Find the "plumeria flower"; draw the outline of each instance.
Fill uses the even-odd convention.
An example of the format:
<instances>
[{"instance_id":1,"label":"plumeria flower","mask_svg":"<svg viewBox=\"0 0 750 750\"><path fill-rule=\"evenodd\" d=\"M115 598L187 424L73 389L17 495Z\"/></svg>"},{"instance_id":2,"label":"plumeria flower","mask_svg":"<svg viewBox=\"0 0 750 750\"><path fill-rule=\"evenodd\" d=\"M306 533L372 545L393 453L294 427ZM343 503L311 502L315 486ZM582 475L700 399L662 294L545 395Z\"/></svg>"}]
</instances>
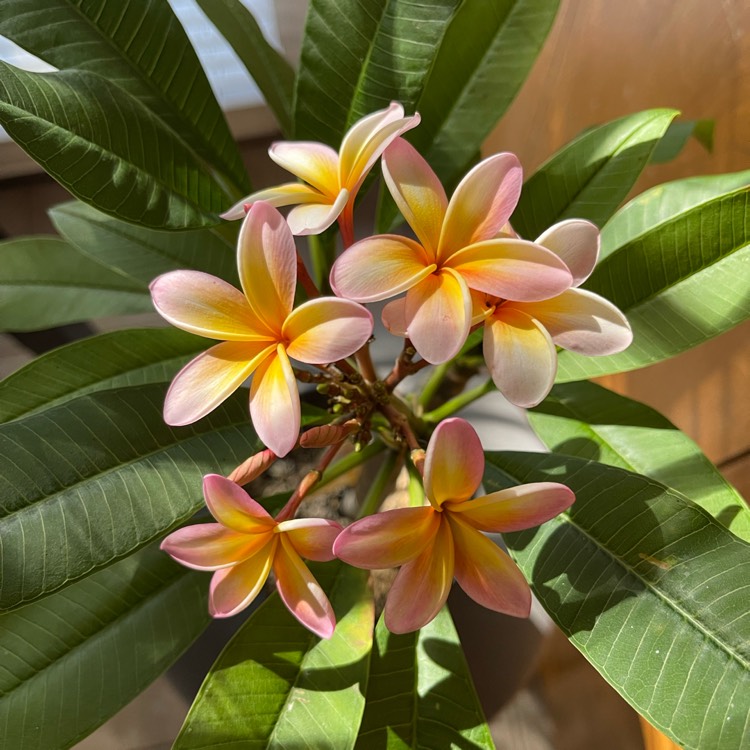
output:
<instances>
[{"instance_id":1,"label":"plumeria flower","mask_svg":"<svg viewBox=\"0 0 750 750\"><path fill-rule=\"evenodd\" d=\"M177 374L166 396L164 418L169 425L187 425L203 417L225 400L254 372L250 394L250 414L259 437L278 456L285 456L295 445L300 430L300 403L297 385L289 357L310 365L336 361L351 355L368 340L372 332L372 316L362 306L350 301L332 297L313 299L293 309L296 284L297 256L292 234L280 213L268 204L257 201L247 214L238 238L238 266L243 292L220 279L204 273L186 270L168 272L151 283L152 298L157 311L170 323L186 331L222 341L194 359Z\"/></svg>"},{"instance_id":2,"label":"plumeria flower","mask_svg":"<svg viewBox=\"0 0 750 750\"><path fill-rule=\"evenodd\" d=\"M396 139L383 156L384 178L403 216L414 231L419 242L398 235L380 235L358 241L336 260L331 273L331 285L337 295L364 303L384 300L406 291L406 296L384 307L383 322L392 333L408 336L419 354L431 364L442 363L455 356L467 338L472 320L472 290L518 301L530 302L558 295L570 286L572 277L565 263L553 252L526 240L495 236L507 222L518 201L522 183L522 169L515 155L504 153L487 158L471 170L460 183L449 202L440 181L424 159L404 139Z\"/></svg>"},{"instance_id":3,"label":"plumeria flower","mask_svg":"<svg viewBox=\"0 0 750 750\"><path fill-rule=\"evenodd\" d=\"M261 200L277 207L295 205L287 219L294 235L318 234L328 228L342 213L350 230L355 197L366 176L385 149L396 137L417 125L421 119L418 114L405 118L402 105L394 102L388 108L373 113L359 120L345 135L338 154L329 146L314 142L276 142L269 148L269 156L279 165L301 179L303 183L289 183L254 193L244 198L221 216L226 219L238 219L244 215L246 204Z\"/></svg>"},{"instance_id":4,"label":"plumeria flower","mask_svg":"<svg viewBox=\"0 0 750 750\"><path fill-rule=\"evenodd\" d=\"M571 288L552 298L540 301L512 301L499 296L475 294L475 321L485 318L484 339L484 355L495 385L514 404L524 407L534 406L544 399L552 387L557 369L557 346L589 356L614 354L627 348L632 340L632 332L627 320L620 310L604 298L587 290ZM599 253L599 229L586 220L573 219L558 223L543 233L535 242L552 251L564 261L573 276L573 287L577 287L587 279L595 267Z\"/></svg>"},{"instance_id":5,"label":"plumeria flower","mask_svg":"<svg viewBox=\"0 0 750 750\"><path fill-rule=\"evenodd\" d=\"M214 571L209 590L209 610L212 616L222 618L234 615L249 606L259 593L273 568L277 590L288 609L309 630L323 638L329 638L335 629L335 616L326 595L301 558L317 561L333 560L332 545L341 528L336 522L319 518L286 520L278 523L237 484L219 475L204 476L203 488L206 504L217 523L197 524L181 528L166 537L160 547L182 565L196 570Z\"/></svg>"},{"instance_id":6,"label":"plumeria flower","mask_svg":"<svg viewBox=\"0 0 750 750\"><path fill-rule=\"evenodd\" d=\"M519 617L528 617L531 604L531 589L510 557L481 532L508 532L534 527L552 518L570 506L576 498L570 489L558 483L527 484L471 500L483 477L484 456L479 438L470 424L457 417L440 423L433 434L426 452L424 486L430 505L386 511L360 520L345 529L333 544L336 556L353 566L370 569L401 566L387 598L384 612L386 625L391 632L404 633L419 629L435 617L446 601L454 578L470 597L489 609Z\"/></svg>"}]
</instances>

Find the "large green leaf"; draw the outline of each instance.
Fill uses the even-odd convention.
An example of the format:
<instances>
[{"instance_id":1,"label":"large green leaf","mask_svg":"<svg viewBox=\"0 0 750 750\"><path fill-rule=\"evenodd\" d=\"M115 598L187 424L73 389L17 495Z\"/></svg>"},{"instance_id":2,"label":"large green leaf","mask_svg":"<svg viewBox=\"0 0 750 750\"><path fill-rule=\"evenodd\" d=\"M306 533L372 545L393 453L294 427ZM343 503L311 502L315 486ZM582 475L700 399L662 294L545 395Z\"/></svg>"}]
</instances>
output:
<instances>
[{"instance_id":1,"label":"large green leaf","mask_svg":"<svg viewBox=\"0 0 750 750\"><path fill-rule=\"evenodd\" d=\"M181 140L211 168L221 172L229 182L232 193L247 192L248 182L241 159L225 120L198 59L168 2L161 0L141 0L137 3L124 3L117 0L4 0L0 26L0 34L61 70L87 71L105 76L149 108L177 140ZM138 130L128 134L137 140Z\"/></svg>"},{"instance_id":2,"label":"large green leaf","mask_svg":"<svg viewBox=\"0 0 750 750\"><path fill-rule=\"evenodd\" d=\"M213 274L239 286L236 257L233 247L215 228L171 233L144 228L118 220L78 201L58 205L49 211L49 215L57 230L72 244L98 262L132 279L143 288L159 275L168 271L186 268Z\"/></svg>"},{"instance_id":3,"label":"large green leaf","mask_svg":"<svg viewBox=\"0 0 750 750\"><path fill-rule=\"evenodd\" d=\"M255 18L246 6L238 0L198 0L198 4L230 44L254 80L274 114L284 135L290 136L292 131L292 102L294 89L295 73L288 61L267 41Z\"/></svg>"},{"instance_id":4,"label":"large green leaf","mask_svg":"<svg viewBox=\"0 0 750 750\"><path fill-rule=\"evenodd\" d=\"M317 140L338 148L345 130L363 115L386 106L393 100L401 102L408 113L414 111L428 72L433 63L449 22L461 0L440 0L427 4L406 0L311 0L307 18L295 93L294 134L296 138Z\"/></svg>"},{"instance_id":5,"label":"large green leaf","mask_svg":"<svg viewBox=\"0 0 750 750\"><path fill-rule=\"evenodd\" d=\"M114 331L75 342L47 353L35 359L0 382L0 422L7 422L57 405L88 393L127 386L169 382L181 366L209 345L208 340L171 328L149 328Z\"/></svg>"},{"instance_id":6,"label":"large green leaf","mask_svg":"<svg viewBox=\"0 0 750 750\"><path fill-rule=\"evenodd\" d=\"M626 314L634 332L634 341L625 352L607 357L587 357L563 350L559 356L558 381L570 381L642 367L678 354L732 328L750 316L750 286L748 282L748 265L750 261L750 188L747 187L715 198L676 215L630 241L608 256L597 268L585 285L589 289L609 299Z\"/></svg>"},{"instance_id":7,"label":"large green leaf","mask_svg":"<svg viewBox=\"0 0 750 750\"><path fill-rule=\"evenodd\" d=\"M533 239L554 223L569 218L583 218L601 226L609 219L626 196L647 163L654 149L678 112L668 109L654 109L627 116L587 131L557 152L534 173L526 182L517 208L511 219L514 227L522 236Z\"/></svg>"},{"instance_id":8,"label":"large green leaf","mask_svg":"<svg viewBox=\"0 0 750 750\"><path fill-rule=\"evenodd\" d=\"M0 651L3 667L0 678L0 746L28 750L51 750L70 747L130 701L178 657L208 624L207 597L208 577L178 566L155 547L150 547L34 604L0 616Z\"/></svg>"},{"instance_id":9,"label":"large green leaf","mask_svg":"<svg viewBox=\"0 0 750 750\"><path fill-rule=\"evenodd\" d=\"M750 545L731 534L704 510L655 481L620 469L567 456L551 454L489 453L484 484L489 491L525 482L560 481L574 489L577 499L570 511L538 528L505 536L505 540L547 611L598 670L650 722L686 749L709 748L740 750L750 743L750 668L750 614L747 593L750 576Z\"/></svg>"},{"instance_id":10,"label":"large green leaf","mask_svg":"<svg viewBox=\"0 0 750 750\"><path fill-rule=\"evenodd\" d=\"M314 567L315 575L328 593L338 621L332 639L322 641L294 620L276 593L263 603L227 646L209 673L174 745L174 750L278 748L314 748L318 750L346 750L353 747L365 702L364 695L368 677L368 658L371 649L374 609L366 572L332 563Z\"/></svg>"},{"instance_id":11,"label":"large green leaf","mask_svg":"<svg viewBox=\"0 0 750 750\"><path fill-rule=\"evenodd\" d=\"M601 252L600 261L625 244L653 230L658 226L693 208L703 205L720 196L740 188L750 186L750 170L735 173L688 178L658 185L639 195L629 202L612 217L603 228L601 234Z\"/></svg>"},{"instance_id":12,"label":"large green leaf","mask_svg":"<svg viewBox=\"0 0 750 750\"><path fill-rule=\"evenodd\" d=\"M416 633L394 635L386 629L382 616L377 626L371 662L366 707L356 746L357 750L405 750L415 748L495 748L486 724L455 628L448 610L445 606L433 621Z\"/></svg>"},{"instance_id":13,"label":"large green leaf","mask_svg":"<svg viewBox=\"0 0 750 750\"><path fill-rule=\"evenodd\" d=\"M189 148L145 105L105 77L90 72L70 71L43 74L26 72L0 61L0 123L14 140L54 178L73 195L105 212L128 221L160 229L200 228L218 223L217 213L227 205L221 187Z\"/></svg>"},{"instance_id":14,"label":"large green leaf","mask_svg":"<svg viewBox=\"0 0 750 750\"><path fill-rule=\"evenodd\" d=\"M128 278L103 266L79 252L76 248L59 239L50 237L35 237L0 242L0 331L25 331L36 330L109 315L153 312L153 307L145 289Z\"/></svg>"},{"instance_id":15,"label":"large green leaf","mask_svg":"<svg viewBox=\"0 0 750 750\"><path fill-rule=\"evenodd\" d=\"M722 476L694 442L664 417L646 405L619 395L593 383L582 382L557 385L543 402L528 413L531 426L549 449L557 453L587 458L645 475L683 494L701 506L745 541L750 541L750 510L744 500Z\"/></svg>"},{"instance_id":16,"label":"large green leaf","mask_svg":"<svg viewBox=\"0 0 750 750\"><path fill-rule=\"evenodd\" d=\"M710 153L713 149L715 121L708 119L702 120L680 120L672 122L670 126L652 153L651 158L651 163L666 163L677 157L686 145L691 136Z\"/></svg>"},{"instance_id":17,"label":"large green leaf","mask_svg":"<svg viewBox=\"0 0 750 750\"><path fill-rule=\"evenodd\" d=\"M201 476L213 472L225 474L262 447L250 425L246 391L232 398L193 426L172 429L162 422L164 383L89 394L30 417L0 425L0 609L10 609L32 602L126 556L155 539L202 507Z\"/></svg>"}]
</instances>

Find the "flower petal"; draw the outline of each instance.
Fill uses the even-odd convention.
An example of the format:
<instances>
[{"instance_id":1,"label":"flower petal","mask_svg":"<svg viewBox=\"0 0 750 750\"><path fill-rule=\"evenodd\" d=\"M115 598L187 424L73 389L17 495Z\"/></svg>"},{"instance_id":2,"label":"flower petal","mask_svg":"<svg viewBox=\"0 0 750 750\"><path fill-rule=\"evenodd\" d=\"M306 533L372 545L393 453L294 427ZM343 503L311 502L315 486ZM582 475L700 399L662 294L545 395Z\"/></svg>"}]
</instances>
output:
<instances>
[{"instance_id":1,"label":"flower petal","mask_svg":"<svg viewBox=\"0 0 750 750\"><path fill-rule=\"evenodd\" d=\"M446 601L452 584L454 572L454 551L450 528L446 520L441 518L441 523L432 541L417 558L406 564L400 569L388 594L384 611L385 623L390 631L397 634L415 631L430 622L438 613Z\"/></svg>"},{"instance_id":2,"label":"flower petal","mask_svg":"<svg viewBox=\"0 0 750 750\"><path fill-rule=\"evenodd\" d=\"M560 222L549 228L536 240L536 244L544 246L560 257L569 268L573 276L573 286L578 286L590 276L598 260L600 245L600 235L598 227L590 222L580 219L572 219Z\"/></svg>"},{"instance_id":3,"label":"flower petal","mask_svg":"<svg viewBox=\"0 0 750 750\"><path fill-rule=\"evenodd\" d=\"M200 336L222 340L248 341L268 338L267 332L254 313L243 294L237 289L223 280L203 272L180 270L166 273L156 278L150 285L151 296L157 312L172 325Z\"/></svg>"},{"instance_id":4,"label":"flower petal","mask_svg":"<svg viewBox=\"0 0 750 750\"><path fill-rule=\"evenodd\" d=\"M516 156L510 153L501 153L488 158L476 165L460 182L449 202L439 242L439 257L442 261L465 246L494 237L508 221L520 197L523 175L521 166Z\"/></svg>"},{"instance_id":5,"label":"flower petal","mask_svg":"<svg viewBox=\"0 0 750 750\"><path fill-rule=\"evenodd\" d=\"M310 364L320 364L334 362L349 356L362 347L372 335L373 321L371 313L359 304L345 299L326 297L311 300L301 305L290 314L282 329L283 337L288 341L287 350L288 355L302 362Z\"/></svg>"},{"instance_id":6,"label":"flower petal","mask_svg":"<svg viewBox=\"0 0 750 750\"><path fill-rule=\"evenodd\" d=\"M590 291L579 289L571 289L552 299L527 305L509 302L509 307L515 308L533 315L549 332L555 344L566 349L590 356L615 354L627 348L632 341L632 333L629 323L621 311L606 299Z\"/></svg>"},{"instance_id":7,"label":"flower petal","mask_svg":"<svg viewBox=\"0 0 750 750\"><path fill-rule=\"evenodd\" d=\"M251 342L232 342L217 344L188 363L174 378L166 395L164 407L164 421L171 426L181 426L193 423L213 410L233 393L275 349L275 344L269 341Z\"/></svg>"},{"instance_id":8,"label":"flower petal","mask_svg":"<svg viewBox=\"0 0 750 750\"><path fill-rule=\"evenodd\" d=\"M321 518L300 518L281 522L277 527L278 533L284 533L291 542L297 553L302 557L315 561L325 562L334 559L333 546L335 540L342 530L342 526L334 521Z\"/></svg>"},{"instance_id":9,"label":"flower petal","mask_svg":"<svg viewBox=\"0 0 750 750\"><path fill-rule=\"evenodd\" d=\"M270 332L278 335L285 319L293 307L297 272L297 255L293 237L287 224L278 210L263 202L255 202L241 227L238 239L238 266L241 283L250 305L258 318L264 321Z\"/></svg>"},{"instance_id":10,"label":"flower petal","mask_svg":"<svg viewBox=\"0 0 750 750\"><path fill-rule=\"evenodd\" d=\"M292 450L298 438L300 427L300 405L298 389L292 368L283 346L279 344L275 356L270 356L258 369L253 379L250 396L250 412L253 424L262 442L278 456L283 457Z\"/></svg>"},{"instance_id":11,"label":"flower petal","mask_svg":"<svg viewBox=\"0 0 750 750\"><path fill-rule=\"evenodd\" d=\"M496 492L486 496L460 503L446 503L444 509L461 518L475 528L484 531L505 533L535 527L553 518L568 508L575 500L575 495L567 486L558 483L544 482L527 484Z\"/></svg>"},{"instance_id":12,"label":"flower petal","mask_svg":"<svg viewBox=\"0 0 750 750\"><path fill-rule=\"evenodd\" d=\"M203 492L207 507L215 519L224 526L230 529L241 532L246 536L267 533L272 533L277 524L270 514L241 487L234 482L218 474L210 474L203 477Z\"/></svg>"},{"instance_id":13,"label":"flower petal","mask_svg":"<svg viewBox=\"0 0 750 750\"><path fill-rule=\"evenodd\" d=\"M339 192L338 170L339 157L337 153L330 147L321 143L305 141L280 141L272 144L269 150L269 155L275 163L331 198Z\"/></svg>"},{"instance_id":14,"label":"flower petal","mask_svg":"<svg viewBox=\"0 0 750 750\"><path fill-rule=\"evenodd\" d=\"M528 617L531 606L531 592L528 584L519 569L506 553L484 535L463 522L453 514L447 514L455 546L455 576L462 589L473 599L483 606L495 611L518 617Z\"/></svg>"},{"instance_id":15,"label":"flower petal","mask_svg":"<svg viewBox=\"0 0 750 750\"><path fill-rule=\"evenodd\" d=\"M466 421L460 418L450 418L439 423L429 442L425 458L424 485L426 494L431 503L437 507L446 501L461 502L469 499L481 483L485 464L484 455L480 439L472 426Z\"/></svg>"},{"instance_id":16,"label":"flower petal","mask_svg":"<svg viewBox=\"0 0 750 750\"><path fill-rule=\"evenodd\" d=\"M535 406L545 398L553 384L557 367L556 349L547 331L529 315L513 309L508 309L503 305L485 322L484 337L484 355L495 385L509 401L518 406L527 407Z\"/></svg>"},{"instance_id":17,"label":"flower petal","mask_svg":"<svg viewBox=\"0 0 750 750\"><path fill-rule=\"evenodd\" d=\"M213 575L209 590L209 611L212 616L219 618L229 617L238 613L251 604L261 590L269 575L279 537L272 535L267 544L247 560L232 567L219 570Z\"/></svg>"},{"instance_id":18,"label":"flower petal","mask_svg":"<svg viewBox=\"0 0 750 750\"><path fill-rule=\"evenodd\" d=\"M533 243L515 239L496 239L472 245L454 254L446 263L463 277L469 287L504 299L530 301L544 299L557 295L569 288L572 280L570 272L562 260L549 250Z\"/></svg>"},{"instance_id":19,"label":"flower petal","mask_svg":"<svg viewBox=\"0 0 750 750\"><path fill-rule=\"evenodd\" d=\"M432 259L436 258L440 235L448 203L444 188L430 166L411 144L399 137L388 148L384 154L382 164L384 179L394 200L408 224L412 228Z\"/></svg>"},{"instance_id":20,"label":"flower petal","mask_svg":"<svg viewBox=\"0 0 750 750\"><path fill-rule=\"evenodd\" d=\"M282 600L286 606L299 622L321 638L330 638L334 631L336 623L334 612L328 599L318 583L295 550L290 540L280 534L280 546L275 557L273 565L277 589Z\"/></svg>"},{"instance_id":21,"label":"flower petal","mask_svg":"<svg viewBox=\"0 0 750 750\"><path fill-rule=\"evenodd\" d=\"M263 201L275 207L279 207L307 203L317 203L324 199L323 195L317 190L301 183L294 182L268 188L251 194L236 203L229 209L219 216L226 220L235 220L244 218L249 207L257 201Z\"/></svg>"},{"instance_id":22,"label":"flower petal","mask_svg":"<svg viewBox=\"0 0 750 750\"><path fill-rule=\"evenodd\" d=\"M250 557L269 541L269 537L257 534L249 535L230 530L218 523L208 523L188 526L178 529L164 539L159 547L179 563L187 567L198 570L216 570L234 565Z\"/></svg>"},{"instance_id":23,"label":"flower petal","mask_svg":"<svg viewBox=\"0 0 750 750\"><path fill-rule=\"evenodd\" d=\"M334 200L330 202L319 202L296 206L290 212L287 219L290 229L294 235L301 236L321 233L335 222L343 210L349 198L350 194L348 190L342 189Z\"/></svg>"},{"instance_id":24,"label":"flower petal","mask_svg":"<svg viewBox=\"0 0 750 750\"><path fill-rule=\"evenodd\" d=\"M394 509L368 516L346 527L336 540L333 549L336 556L345 562L356 567L368 569L381 569L402 565L414 559L431 543L440 523L440 517L430 506Z\"/></svg>"},{"instance_id":25,"label":"flower petal","mask_svg":"<svg viewBox=\"0 0 750 750\"><path fill-rule=\"evenodd\" d=\"M471 323L472 304L469 290L462 278L449 268L428 276L407 292L405 309L408 335L419 355L432 364L439 364L448 360L455 356L465 342L468 335Z\"/></svg>"},{"instance_id":26,"label":"flower petal","mask_svg":"<svg viewBox=\"0 0 750 750\"><path fill-rule=\"evenodd\" d=\"M409 289L431 273L435 267L431 265L422 246L410 239L395 235L378 235L354 243L334 262L330 278L331 286L337 295L359 302L373 302L391 297Z\"/></svg>"},{"instance_id":27,"label":"flower petal","mask_svg":"<svg viewBox=\"0 0 750 750\"><path fill-rule=\"evenodd\" d=\"M394 300L386 304L382 309L381 317L383 324L390 333L397 336L405 337L407 334L408 323L406 317L406 299L403 297Z\"/></svg>"}]
</instances>

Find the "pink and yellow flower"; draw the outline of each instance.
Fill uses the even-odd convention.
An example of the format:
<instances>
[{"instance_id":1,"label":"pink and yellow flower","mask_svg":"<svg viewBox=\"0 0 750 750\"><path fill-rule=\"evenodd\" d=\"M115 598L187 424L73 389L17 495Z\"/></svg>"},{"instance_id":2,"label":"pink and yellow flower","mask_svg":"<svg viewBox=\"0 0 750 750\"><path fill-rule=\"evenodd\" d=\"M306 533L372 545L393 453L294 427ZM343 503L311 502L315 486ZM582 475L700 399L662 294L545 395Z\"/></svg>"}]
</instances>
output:
<instances>
[{"instance_id":1,"label":"pink and yellow flower","mask_svg":"<svg viewBox=\"0 0 750 750\"><path fill-rule=\"evenodd\" d=\"M465 341L472 322L472 290L525 303L557 296L571 285L572 277L565 263L554 253L537 244L512 237L497 237L517 204L522 184L522 169L516 157L506 152L483 160L465 176L449 201L441 184L425 160L404 139L395 139L383 156L384 178L403 216L414 231L419 241L396 235L379 235L356 242L335 262L331 274L331 285L337 295L364 303L384 300L406 291L406 296L390 303L383 311L383 321L391 332L409 337L420 356L435 365L453 358Z\"/></svg>"},{"instance_id":2,"label":"pink and yellow flower","mask_svg":"<svg viewBox=\"0 0 750 750\"><path fill-rule=\"evenodd\" d=\"M428 445L425 462L424 487L430 506L392 510L364 518L345 529L333 544L336 556L354 566L369 569L401 566L387 598L384 614L387 627L394 633L405 633L421 628L436 616L447 599L454 577L465 592L476 601L489 609L520 617L528 616L531 603L530 588L511 558L481 532L509 532L533 527L556 516L570 506L575 498L570 488L556 483L529 484L471 499L481 482L484 469L484 454L477 434L465 420L453 418L439 423Z\"/></svg>"},{"instance_id":3,"label":"pink and yellow flower","mask_svg":"<svg viewBox=\"0 0 750 750\"><path fill-rule=\"evenodd\" d=\"M300 430L300 402L296 381L289 357L310 364L322 364L339 360L352 354L368 340L372 332L372 317L366 309L353 302L333 297L313 299L293 309L297 269L297 256L293 237L281 214L266 203L256 202L248 213L240 231L238 243L238 266L243 292L220 279L204 273L188 270L171 272L158 277L150 286L156 310L170 323L189 332L222 341L194 359L177 374L167 394L163 417L169 425L186 425L202 418L230 396L249 376L254 375L250 392L250 414L259 437L278 456L284 456L293 448Z\"/></svg>"},{"instance_id":4,"label":"pink and yellow flower","mask_svg":"<svg viewBox=\"0 0 750 750\"><path fill-rule=\"evenodd\" d=\"M487 294L475 294L475 322L485 318L484 337L484 356L496 387L514 404L524 407L534 406L544 399L553 385L557 369L557 346L582 354L592 356L613 354L624 350L632 342L632 332L625 316L609 301L587 290L571 288L554 297L539 301L515 301ZM599 232L596 226L585 220L574 219L560 222L543 233L535 242L552 251L564 261L573 276L573 287L577 287L587 279L595 267L599 253Z\"/></svg>"},{"instance_id":5,"label":"pink and yellow flower","mask_svg":"<svg viewBox=\"0 0 750 750\"><path fill-rule=\"evenodd\" d=\"M329 638L335 629L335 616L326 595L301 558L317 561L333 560L332 544L342 527L335 522L323 519L297 519L277 522L237 484L219 475L206 475L202 486L207 506L217 523L198 524L184 527L170 534L160 547L182 565L201 571L215 571L209 589L209 610L212 616L222 618L237 614L251 604L259 593L273 568L277 590L288 609L309 630L323 638Z\"/></svg>"},{"instance_id":6,"label":"pink and yellow flower","mask_svg":"<svg viewBox=\"0 0 750 750\"><path fill-rule=\"evenodd\" d=\"M304 182L288 183L254 193L244 198L221 216L226 219L240 219L244 214L246 205L261 200L277 207L295 205L287 219L294 235L316 234L325 230L343 213L351 228L351 214L357 193L369 171L386 148L395 138L419 124L419 114L404 118L403 106L394 102L388 108L373 113L359 120L345 135L338 154L329 146L314 142L276 142L269 148L269 156L279 165Z\"/></svg>"}]
</instances>

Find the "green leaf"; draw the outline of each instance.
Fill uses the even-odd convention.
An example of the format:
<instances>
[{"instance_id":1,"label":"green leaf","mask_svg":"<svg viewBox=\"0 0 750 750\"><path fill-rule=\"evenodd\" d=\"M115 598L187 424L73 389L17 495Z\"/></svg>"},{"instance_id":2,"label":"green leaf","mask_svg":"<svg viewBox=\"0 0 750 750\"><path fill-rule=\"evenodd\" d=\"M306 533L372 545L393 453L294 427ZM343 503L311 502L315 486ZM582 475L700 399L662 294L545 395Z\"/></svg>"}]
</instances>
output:
<instances>
[{"instance_id":1,"label":"green leaf","mask_svg":"<svg viewBox=\"0 0 750 750\"><path fill-rule=\"evenodd\" d=\"M53 592L129 554L156 539L203 507L202 476L210 472L225 474L262 447L250 425L246 391L239 393L193 426L172 429L163 423L162 410L165 385L155 384L86 395L44 412L0 426L0 605L1 610L19 607Z\"/></svg>"},{"instance_id":2,"label":"green leaf","mask_svg":"<svg viewBox=\"0 0 750 750\"><path fill-rule=\"evenodd\" d=\"M76 248L59 239L51 237L33 237L0 242L0 331L31 331L109 315L153 312L150 298L143 288L126 277L103 266L79 252Z\"/></svg>"},{"instance_id":3,"label":"green leaf","mask_svg":"<svg viewBox=\"0 0 750 750\"><path fill-rule=\"evenodd\" d=\"M484 486L491 491L523 482L556 481L569 485L578 497L571 510L536 529L505 535L506 542L542 604L575 645L629 703L651 723L687 750L702 748L742 749L750 743L750 668L750 613L747 606L747 582L750 576L750 545L731 534L707 513L682 496L652 480L619 469L567 456L513 453L489 453Z\"/></svg>"},{"instance_id":4,"label":"green leaf","mask_svg":"<svg viewBox=\"0 0 750 750\"><path fill-rule=\"evenodd\" d=\"M294 132L295 138L317 140L338 148L345 132L360 117L388 105L393 100L401 102L407 112L413 112L450 20L461 0L437 0L428 4L405 0L312 0L308 10L295 93Z\"/></svg>"},{"instance_id":5,"label":"green leaf","mask_svg":"<svg viewBox=\"0 0 750 750\"><path fill-rule=\"evenodd\" d=\"M53 207L49 212L50 218L60 234L83 253L100 263L126 276L144 288L157 276L166 272L185 268L215 275L239 287L235 249L217 229L208 229L170 233L144 228L118 220L78 201L74 201Z\"/></svg>"},{"instance_id":6,"label":"green leaf","mask_svg":"<svg viewBox=\"0 0 750 750\"><path fill-rule=\"evenodd\" d=\"M146 106L172 134L173 139L183 141L209 168L218 170L231 182L231 194L247 193L249 186L241 158L220 108L198 59L184 31L168 3L161 0L143 0L137 3L108 2L103 0L4 0L0 34L59 69L85 71L104 76ZM129 136L137 139L139 132L131 129Z\"/></svg>"},{"instance_id":7,"label":"green leaf","mask_svg":"<svg viewBox=\"0 0 750 750\"><path fill-rule=\"evenodd\" d=\"M71 746L124 706L160 674L190 645L208 624L207 597L208 577L176 565L154 545L36 603L0 616L0 651L3 667L0 677L0 744L7 748L62 748Z\"/></svg>"},{"instance_id":8,"label":"green leaf","mask_svg":"<svg viewBox=\"0 0 750 750\"><path fill-rule=\"evenodd\" d=\"M276 593L264 602L229 643L209 673L174 745L174 750L276 748L308 747L317 750L346 750L353 747L364 705L364 692L368 677L368 659L372 641L374 607L365 572L334 563L314 567L314 574L327 591L338 620L335 632L330 640L321 640L295 621Z\"/></svg>"},{"instance_id":9,"label":"green leaf","mask_svg":"<svg viewBox=\"0 0 750 750\"><path fill-rule=\"evenodd\" d=\"M665 134L652 153L651 158L651 163L663 163L668 162L676 158L686 145L691 135L710 153L713 149L715 121L708 119L701 120L683 120L672 122Z\"/></svg>"},{"instance_id":10,"label":"green leaf","mask_svg":"<svg viewBox=\"0 0 750 750\"><path fill-rule=\"evenodd\" d=\"M200 7L229 43L254 80L274 114L283 134L289 138L292 131L292 102L294 90L295 73L288 61L267 41L255 18L246 6L238 0L197 0Z\"/></svg>"},{"instance_id":11,"label":"green leaf","mask_svg":"<svg viewBox=\"0 0 750 750\"><path fill-rule=\"evenodd\" d=\"M95 336L58 348L35 359L0 382L0 422L6 422L47 409L88 393L127 386L155 383L168 383L186 362L208 346L207 340L172 328L149 328L116 331Z\"/></svg>"},{"instance_id":12,"label":"green leaf","mask_svg":"<svg viewBox=\"0 0 750 750\"><path fill-rule=\"evenodd\" d=\"M581 382L555 386L546 400L527 414L532 428L549 449L557 453L590 459L645 475L681 493L698 504L745 541L750 541L750 510L738 492L727 482L694 442L664 417L646 405L619 395L593 383Z\"/></svg>"},{"instance_id":13,"label":"green leaf","mask_svg":"<svg viewBox=\"0 0 750 750\"><path fill-rule=\"evenodd\" d=\"M12 138L55 179L76 197L107 213L127 221L161 229L199 228L218 224L217 214L226 204L222 189L191 150L148 108L114 83L94 73L74 71L41 74L26 72L0 61L0 123Z\"/></svg>"},{"instance_id":14,"label":"green leaf","mask_svg":"<svg viewBox=\"0 0 750 750\"><path fill-rule=\"evenodd\" d=\"M557 380L561 382L581 379L642 367L678 354L732 328L750 316L750 298L748 294L747 271L750 260L750 188L747 187L718 197L676 215L620 247L603 261L585 284L586 288L609 299L625 313L633 329L634 341L625 352L605 357L587 357L568 351L560 352Z\"/></svg>"},{"instance_id":15,"label":"green leaf","mask_svg":"<svg viewBox=\"0 0 750 750\"><path fill-rule=\"evenodd\" d=\"M743 187L750 185L750 170L721 175L695 177L666 183L651 188L630 201L611 218L603 228L601 234L601 252L600 261L622 246L689 210L705 204L716 198Z\"/></svg>"},{"instance_id":16,"label":"green leaf","mask_svg":"<svg viewBox=\"0 0 750 750\"><path fill-rule=\"evenodd\" d=\"M609 219L626 196L650 158L654 149L678 112L670 109L654 109L624 117L585 132L555 154L526 181L518 206L511 219L514 229L525 237L533 239L554 223L570 218L583 218L601 226Z\"/></svg>"},{"instance_id":17,"label":"green leaf","mask_svg":"<svg viewBox=\"0 0 750 750\"><path fill-rule=\"evenodd\" d=\"M486 723L448 607L444 607L433 621L419 631L396 636L388 631L381 616L376 629L374 647L371 659L366 708L356 745L356 750L405 750L413 748L495 748Z\"/></svg>"}]
</instances>

